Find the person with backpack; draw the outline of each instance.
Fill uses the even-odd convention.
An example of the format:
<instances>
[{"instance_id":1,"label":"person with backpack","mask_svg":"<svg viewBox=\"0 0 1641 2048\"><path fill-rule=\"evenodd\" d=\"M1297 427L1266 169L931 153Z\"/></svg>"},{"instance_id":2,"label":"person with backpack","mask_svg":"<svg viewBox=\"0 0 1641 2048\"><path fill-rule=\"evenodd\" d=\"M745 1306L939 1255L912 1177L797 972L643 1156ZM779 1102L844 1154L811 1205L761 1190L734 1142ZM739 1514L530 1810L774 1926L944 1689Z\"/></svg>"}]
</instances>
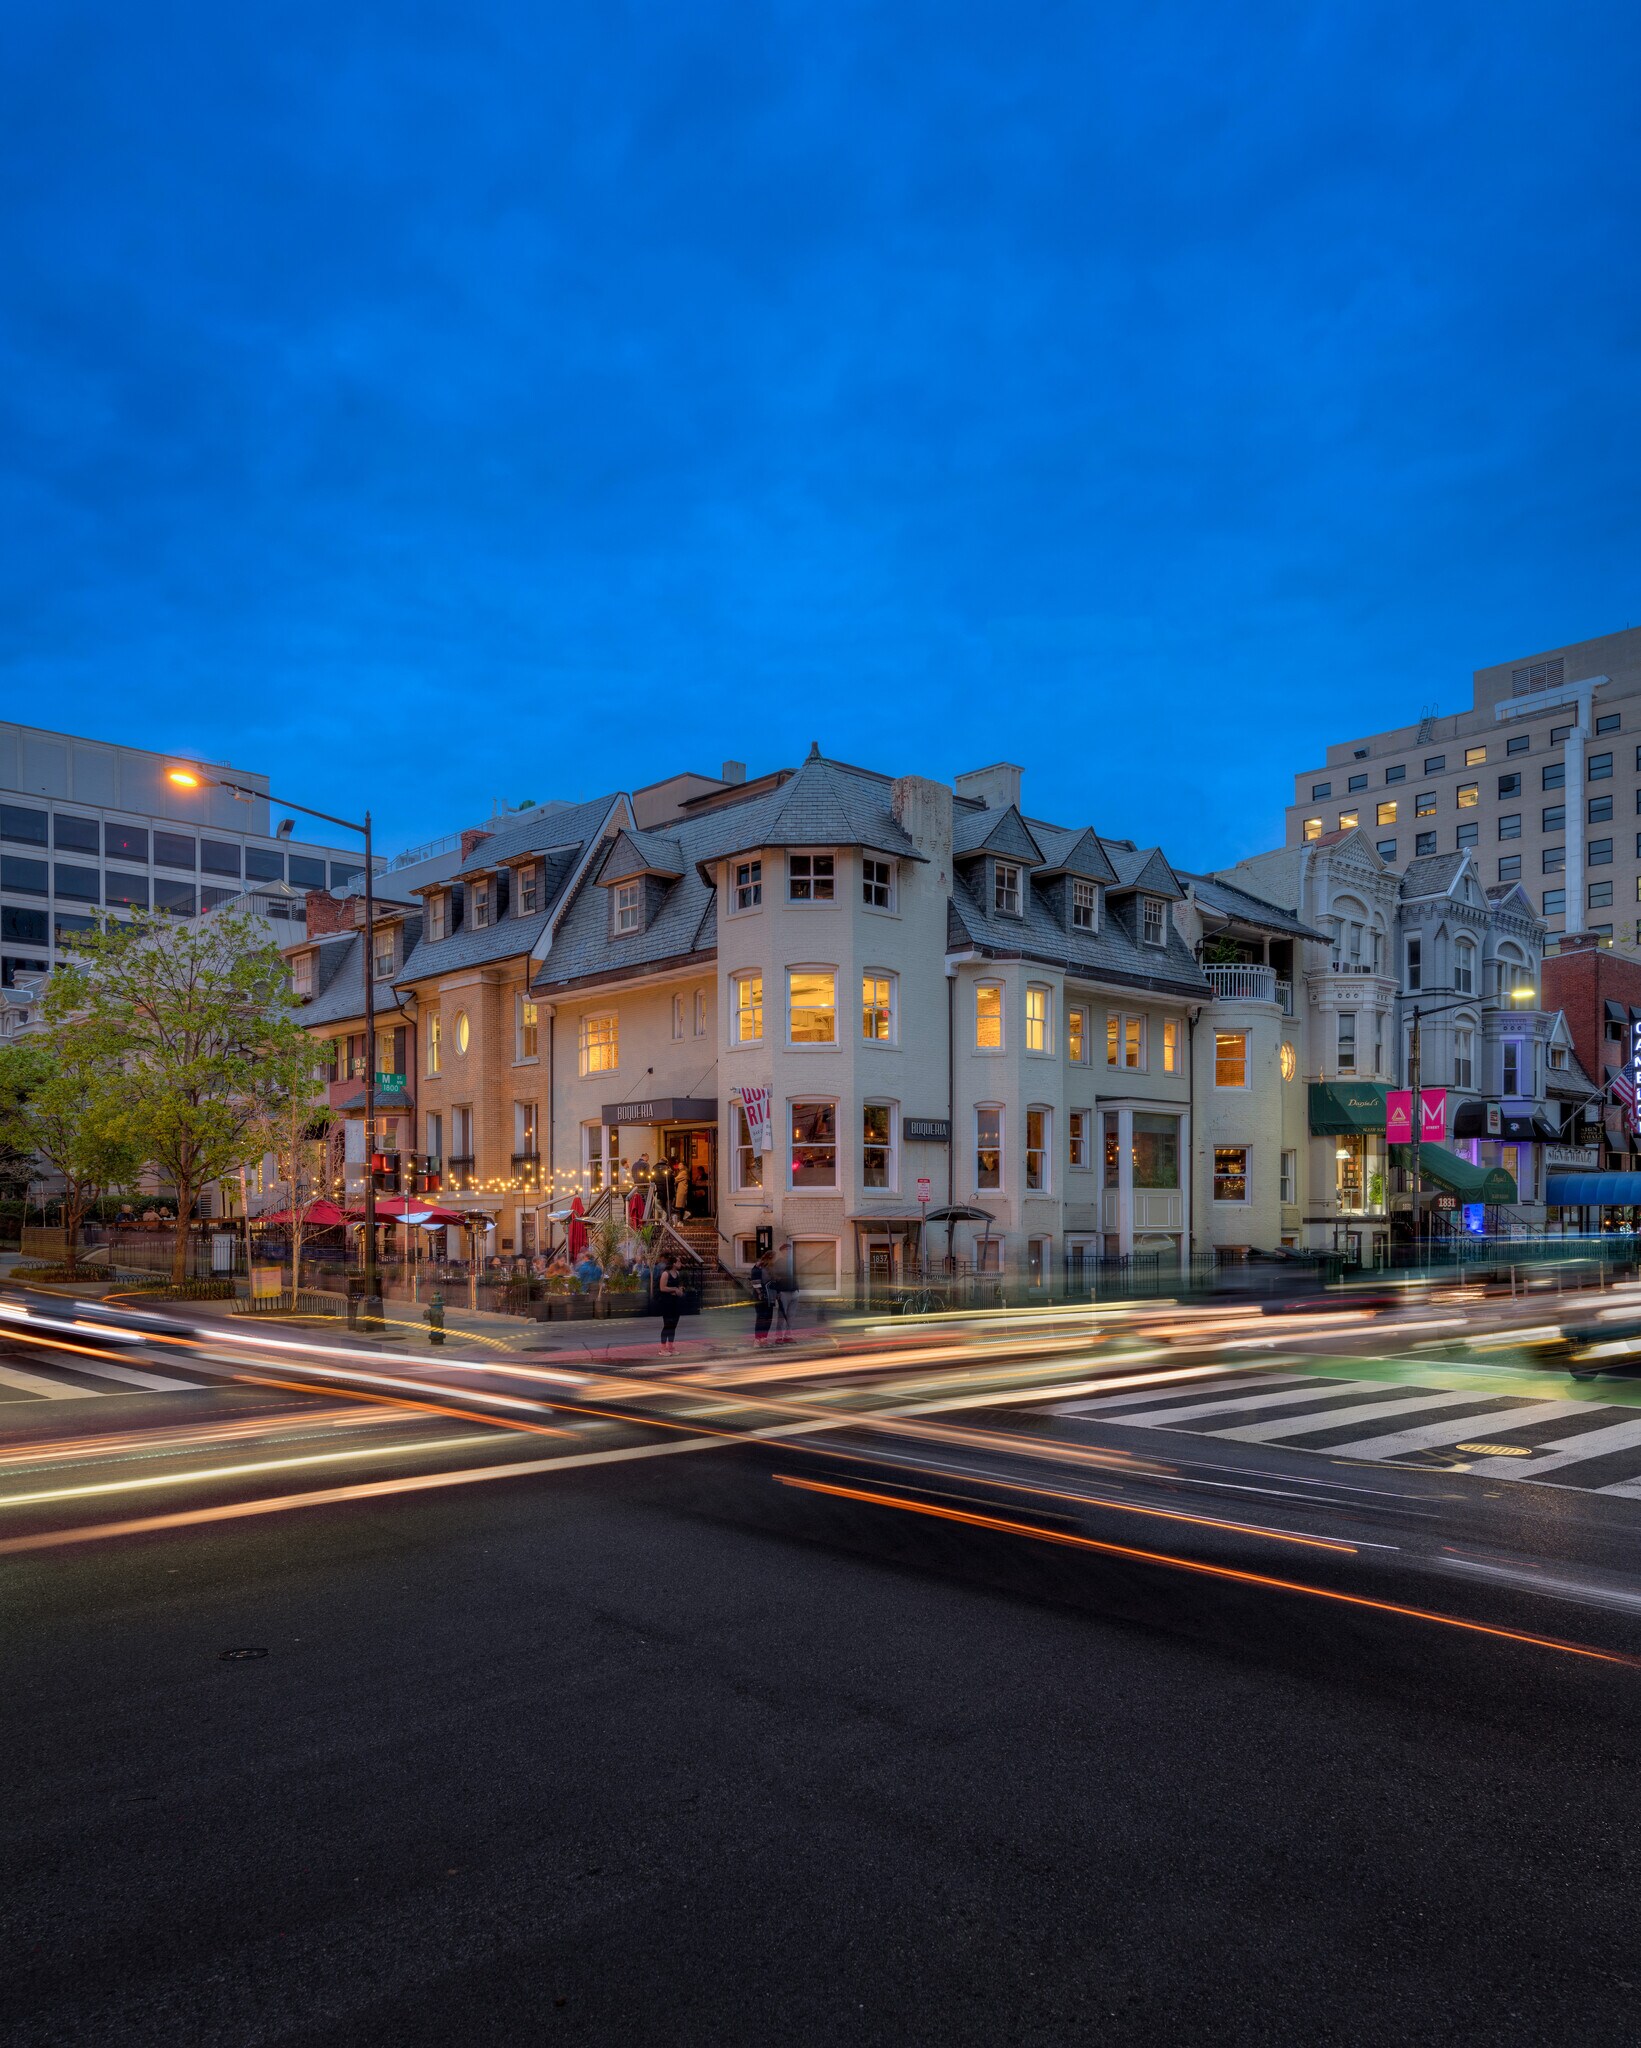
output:
<instances>
[{"instance_id":1,"label":"person with backpack","mask_svg":"<svg viewBox=\"0 0 1641 2048\"><path fill-rule=\"evenodd\" d=\"M678 1272L674 1255L669 1252L662 1254L657 1267L655 1286L662 1322L661 1353L669 1355L675 1350L677 1326L684 1307L685 1291Z\"/></svg>"},{"instance_id":2,"label":"person with backpack","mask_svg":"<svg viewBox=\"0 0 1641 2048\"><path fill-rule=\"evenodd\" d=\"M776 1303L776 1297L769 1269L773 1256L772 1251L766 1250L757 1256L748 1274L748 1284L755 1306L754 1343L757 1348L765 1348L769 1341L770 1326Z\"/></svg>"}]
</instances>

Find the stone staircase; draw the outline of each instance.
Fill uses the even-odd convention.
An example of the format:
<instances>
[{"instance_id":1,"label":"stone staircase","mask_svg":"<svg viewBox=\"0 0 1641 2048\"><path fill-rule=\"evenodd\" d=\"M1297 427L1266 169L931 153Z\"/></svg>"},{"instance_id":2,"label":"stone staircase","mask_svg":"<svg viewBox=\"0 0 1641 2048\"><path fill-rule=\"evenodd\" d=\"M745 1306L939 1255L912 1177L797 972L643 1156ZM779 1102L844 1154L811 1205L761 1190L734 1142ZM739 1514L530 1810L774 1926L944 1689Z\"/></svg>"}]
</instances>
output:
<instances>
[{"instance_id":1,"label":"stone staircase","mask_svg":"<svg viewBox=\"0 0 1641 2048\"><path fill-rule=\"evenodd\" d=\"M702 1218L679 1218L671 1220L670 1227L701 1263L703 1271L703 1304L708 1305L749 1300L749 1292L739 1278L724 1266L721 1259L721 1242L715 1222Z\"/></svg>"}]
</instances>

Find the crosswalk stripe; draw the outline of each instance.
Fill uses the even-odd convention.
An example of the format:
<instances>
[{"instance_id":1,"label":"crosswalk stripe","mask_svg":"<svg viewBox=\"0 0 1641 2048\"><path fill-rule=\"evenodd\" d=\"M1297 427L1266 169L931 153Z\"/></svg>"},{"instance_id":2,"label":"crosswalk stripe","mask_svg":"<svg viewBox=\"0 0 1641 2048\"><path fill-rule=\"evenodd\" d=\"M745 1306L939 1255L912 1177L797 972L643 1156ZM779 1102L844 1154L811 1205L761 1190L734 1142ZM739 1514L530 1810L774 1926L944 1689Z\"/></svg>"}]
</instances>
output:
<instances>
[{"instance_id":1,"label":"crosswalk stripe","mask_svg":"<svg viewBox=\"0 0 1641 2048\"><path fill-rule=\"evenodd\" d=\"M77 1356L70 1363L73 1371L120 1381L152 1391L206 1391L203 1383L176 1379L155 1372L139 1370L110 1362L95 1361Z\"/></svg>"},{"instance_id":2,"label":"crosswalk stripe","mask_svg":"<svg viewBox=\"0 0 1641 2048\"><path fill-rule=\"evenodd\" d=\"M1069 1404L1064 1413L1082 1416L1102 1415L1109 1411L1138 1406L1159 1406L1164 1397L1157 1387L1151 1386L1140 1392L1132 1392L1100 1399ZM1250 1383L1247 1375L1239 1377L1198 1383L1175 1396L1181 1400L1214 1400ZM1277 1378L1261 1374L1255 1384L1265 1387L1321 1386L1353 1384L1346 1382L1320 1381L1311 1376L1288 1376Z\"/></svg>"},{"instance_id":3,"label":"crosswalk stripe","mask_svg":"<svg viewBox=\"0 0 1641 2048\"><path fill-rule=\"evenodd\" d=\"M22 1392L50 1399L99 1398L103 1390L76 1386L27 1372L15 1367L0 1366L0 1385L10 1386Z\"/></svg>"},{"instance_id":4,"label":"crosswalk stripe","mask_svg":"<svg viewBox=\"0 0 1641 2048\"><path fill-rule=\"evenodd\" d=\"M1108 1418L1114 1423L1138 1427L1165 1427L1175 1422L1191 1421L1220 1414L1320 1402L1332 1398L1346 1397L1355 1390L1352 1383L1313 1381L1304 1386L1283 1392L1258 1395L1241 1394L1234 1397ZM1387 1386L1386 1393L1393 1394L1396 1389Z\"/></svg>"},{"instance_id":5,"label":"crosswalk stripe","mask_svg":"<svg viewBox=\"0 0 1641 2048\"><path fill-rule=\"evenodd\" d=\"M1591 1411L1587 1401L1526 1403L1515 1411L1491 1410L1484 1414L1472 1414L1385 1435L1378 1435L1331 1447L1330 1455L1371 1460L1394 1458L1411 1452L1456 1444L1472 1436L1485 1440L1505 1431Z\"/></svg>"},{"instance_id":6,"label":"crosswalk stripe","mask_svg":"<svg viewBox=\"0 0 1641 2048\"><path fill-rule=\"evenodd\" d=\"M1619 1450L1641 1445L1641 1420L1632 1420L1553 1441L1541 1447L1531 1460L1500 1457L1479 1459L1470 1465L1470 1473L1491 1477L1537 1480L1546 1474Z\"/></svg>"},{"instance_id":7,"label":"crosswalk stripe","mask_svg":"<svg viewBox=\"0 0 1641 2048\"><path fill-rule=\"evenodd\" d=\"M1368 1421L1382 1415L1407 1414L1443 1407L1474 1407L1476 1397L1473 1389L1461 1393L1437 1394L1426 1393L1398 1400L1363 1403L1304 1418L1283 1418L1215 1431L1216 1435L1231 1441L1261 1442L1307 1433L1323 1431L1360 1420Z\"/></svg>"}]
</instances>

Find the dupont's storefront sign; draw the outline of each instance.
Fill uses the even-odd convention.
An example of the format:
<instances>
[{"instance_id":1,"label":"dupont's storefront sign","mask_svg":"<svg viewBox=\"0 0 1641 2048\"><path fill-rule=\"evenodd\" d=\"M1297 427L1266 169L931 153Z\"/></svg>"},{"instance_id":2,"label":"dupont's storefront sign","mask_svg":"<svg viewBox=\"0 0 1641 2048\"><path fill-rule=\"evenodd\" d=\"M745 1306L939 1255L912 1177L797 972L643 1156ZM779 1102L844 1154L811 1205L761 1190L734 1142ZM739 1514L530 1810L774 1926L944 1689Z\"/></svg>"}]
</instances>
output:
<instances>
[{"instance_id":1,"label":"dupont's storefront sign","mask_svg":"<svg viewBox=\"0 0 1641 2048\"><path fill-rule=\"evenodd\" d=\"M1412 1090L1390 1089L1386 1095L1386 1135L1388 1143L1405 1145L1413 1142ZM1421 1128L1419 1134L1421 1142L1440 1142L1447 1136L1446 1089L1421 1089Z\"/></svg>"}]
</instances>

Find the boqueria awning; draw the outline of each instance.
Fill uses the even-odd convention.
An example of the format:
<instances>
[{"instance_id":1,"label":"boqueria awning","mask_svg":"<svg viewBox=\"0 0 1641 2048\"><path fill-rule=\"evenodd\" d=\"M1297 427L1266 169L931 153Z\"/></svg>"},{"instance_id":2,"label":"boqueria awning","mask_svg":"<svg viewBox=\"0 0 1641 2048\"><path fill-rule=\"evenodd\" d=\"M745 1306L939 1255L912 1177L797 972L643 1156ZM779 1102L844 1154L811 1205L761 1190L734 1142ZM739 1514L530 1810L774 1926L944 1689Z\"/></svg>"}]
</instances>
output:
<instances>
[{"instance_id":1,"label":"boqueria awning","mask_svg":"<svg viewBox=\"0 0 1641 2048\"><path fill-rule=\"evenodd\" d=\"M1386 1129L1386 1100L1389 1084L1368 1082L1356 1083L1337 1081L1330 1083L1314 1082L1309 1085L1309 1122L1312 1135L1325 1136L1367 1132L1383 1136Z\"/></svg>"},{"instance_id":2,"label":"boqueria awning","mask_svg":"<svg viewBox=\"0 0 1641 2048\"><path fill-rule=\"evenodd\" d=\"M1588 1173L1552 1174L1546 1177L1546 1203L1551 1206L1582 1207L1641 1206L1641 1174L1616 1171L1598 1171Z\"/></svg>"},{"instance_id":3,"label":"boqueria awning","mask_svg":"<svg viewBox=\"0 0 1641 2048\"><path fill-rule=\"evenodd\" d=\"M1418 1148L1422 1182L1439 1187L1468 1203L1515 1203L1519 1196L1513 1175L1503 1168L1477 1166L1432 1142ZM1396 1162L1411 1170L1413 1153L1410 1146L1396 1146L1392 1150Z\"/></svg>"}]
</instances>

